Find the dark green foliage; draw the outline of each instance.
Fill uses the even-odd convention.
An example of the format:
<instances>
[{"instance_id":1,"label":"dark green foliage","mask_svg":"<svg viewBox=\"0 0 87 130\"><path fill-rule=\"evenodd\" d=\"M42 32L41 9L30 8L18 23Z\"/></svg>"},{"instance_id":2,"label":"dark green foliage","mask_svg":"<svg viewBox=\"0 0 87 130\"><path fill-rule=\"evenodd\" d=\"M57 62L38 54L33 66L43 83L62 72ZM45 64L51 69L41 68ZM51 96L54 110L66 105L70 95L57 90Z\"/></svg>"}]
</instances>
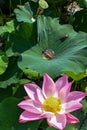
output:
<instances>
[{"instance_id":1,"label":"dark green foliage","mask_svg":"<svg viewBox=\"0 0 87 130\"><path fill-rule=\"evenodd\" d=\"M83 10L81 11L76 13L74 17L75 18L73 22L73 25L76 31L82 31L87 32L87 10Z\"/></svg>"}]
</instances>

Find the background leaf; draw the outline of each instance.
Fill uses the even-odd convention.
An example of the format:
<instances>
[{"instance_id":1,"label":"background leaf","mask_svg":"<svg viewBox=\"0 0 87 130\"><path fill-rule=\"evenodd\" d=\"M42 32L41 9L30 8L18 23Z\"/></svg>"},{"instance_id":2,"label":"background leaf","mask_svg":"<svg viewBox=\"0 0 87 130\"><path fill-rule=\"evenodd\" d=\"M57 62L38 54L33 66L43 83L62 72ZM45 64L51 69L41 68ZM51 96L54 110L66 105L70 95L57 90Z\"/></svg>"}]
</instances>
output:
<instances>
[{"instance_id":1,"label":"background leaf","mask_svg":"<svg viewBox=\"0 0 87 130\"><path fill-rule=\"evenodd\" d=\"M33 13L30 7L30 5L28 1L27 4L26 2L24 6L20 5L19 5L17 9L14 10L14 11L16 15L16 17L19 22L24 21L22 22L27 22L32 23L33 21L32 22L33 14Z\"/></svg>"},{"instance_id":2,"label":"background leaf","mask_svg":"<svg viewBox=\"0 0 87 130\"><path fill-rule=\"evenodd\" d=\"M78 0L79 3L81 7L87 8L87 0Z\"/></svg>"},{"instance_id":3,"label":"background leaf","mask_svg":"<svg viewBox=\"0 0 87 130\"><path fill-rule=\"evenodd\" d=\"M45 130L56 130L58 129L51 127L49 127Z\"/></svg>"},{"instance_id":4,"label":"background leaf","mask_svg":"<svg viewBox=\"0 0 87 130\"><path fill-rule=\"evenodd\" d=\"M87 74L84 72L76 74L72 73L74 72L66 71L65 74L66 74L73 79L73 80L78 81L82 79L87 76Z\"/></svg>"},{"instance_id":5,"label":"background leaf","mask_svg":"<svg viewBox=\"0 0 87 130\"><path fill-rule=\"evenodd\" d=\"M36 36L36 29L34 25L35 24L26 23L22 23L22 25L21 23L18 29L18 30L15 31L11 33L11 34L8 41L7 50L6 52L8 56L12 56L13 54L16 55L14 54L20 55L18 54L26 50L27 49L28 49L35 44Z\"/></svg>"},{"instance_id":6,"label":"background leaf","mask_svg":"<svg viewBox=\"0 0 87 130\"><path fill-rule=\"evenodd\" d=\"M39 121L33 121L26 123L22 124L18 123L19 124L16 124L14 128L16 129L14 130L38 130Z\"/></svg>"},{"instance_id":7,"label":"background leaf","mask_svg":"<svg viewBox=\"0 0 87 130\"><path fill-rule=\"evenodd\" d=\"M19 110L17 106L17 104L19 101L19 99L11 97L8 98L4 100L0 103L0 118L1 116L0 121L0 129L7 130L11 130L11 129L16 122L17 122L19 114Z\"/></svg>"},{"instance_id":8,"label":"background leaf","mask_svg":"<svg viewBox=\"0 0 87 130\"><path fill-rule=\"evenodd\" d=\"M18 82L20 77L21 77L21 70L18 68L17 63L17 58L15 57L10 57L9 60L8 66L5 72L1 75L0 76L0 88L6 88L7 86L11 86L10 85Z\"/></svg>"},{"instance_id":9,"label":"background leaf","mask_svg":"<svg viewBox=\"0 0 87 130\"><path fill-rule=\"evenodd\" d=\"M77 130L76 126L72 124L68 125L67 125L65 129L66 130Z\"/></svg>"},{"instance_id":10,"label":"background leaf","mask_svg":"<svg viewBox=\"0 0 87 130\"><path fill-rule=\"evenodd\" d=\"M3 55L0 55L0 75L4 73L8 65L8 60L7 56Z\"/></svg>"},{"instance_id":11,"label":"background leaf","mask_svg":"<svg viewBox=\"0 0 87 130\"><path fill-rule=\"evenodd\" d=\"M24 69L23 72L27 77L28 78L34 80L38 80L40 78L40 74L36 71L29 69Z\"/></svg>"},{"instance_id":12,"label":"background leaf","mask_svg":"<svg viewBox=\"0 0 87 130\"><path fill-rule=\"evenodd\" d=\"M0 26L0 35L6 32L9 32L10 33L15 30L17 24L15 20L12 20L8 22L3 26Z\"/></svg>"},{"instance_id":13,"label":"background leaf","mask_svg":"<svg viewBox=\"0 0 87 130\"><path fill-rule=\"evenodd\" d=\"M81 11L77 11L79 12L75 13L74 17L73 26L76 31L80 31L87 32L87 10L83 10Z\"/></svg>"}]
</instances>

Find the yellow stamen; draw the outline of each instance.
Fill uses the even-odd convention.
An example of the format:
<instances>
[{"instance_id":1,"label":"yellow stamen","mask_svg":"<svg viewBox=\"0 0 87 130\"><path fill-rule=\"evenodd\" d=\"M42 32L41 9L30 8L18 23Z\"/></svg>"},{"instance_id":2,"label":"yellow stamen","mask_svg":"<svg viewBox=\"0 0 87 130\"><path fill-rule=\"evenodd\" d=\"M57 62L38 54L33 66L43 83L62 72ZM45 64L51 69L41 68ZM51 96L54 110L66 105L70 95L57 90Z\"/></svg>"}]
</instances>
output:
<instances>
[{"instance_id":1,"label":"yellow stamen","mask_svg":"<svg viewBox=\"0 0 87 130\"><path fill-rule=\"evenodd\" d=\"M47 98L44 102L42 106L43 110L50 112L53 112L55 114L61 110L61 105L60 107L61 103L60 99L59 99L55 97L54 97L51 96Z\"/></svg>"}]
</instances>

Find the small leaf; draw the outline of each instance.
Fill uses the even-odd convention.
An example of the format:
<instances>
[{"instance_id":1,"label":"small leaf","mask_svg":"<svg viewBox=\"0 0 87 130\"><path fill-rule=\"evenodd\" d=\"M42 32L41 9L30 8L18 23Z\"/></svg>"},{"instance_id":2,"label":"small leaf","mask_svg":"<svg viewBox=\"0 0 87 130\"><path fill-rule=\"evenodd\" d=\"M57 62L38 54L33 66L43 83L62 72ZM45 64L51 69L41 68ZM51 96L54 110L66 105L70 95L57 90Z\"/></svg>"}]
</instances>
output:
<instances>
[{"instance_id":1,"label":"small leaf","mask_svg":"<svg viewBox=\"0 0 87 130\"><path fill-rule=\"evenodd\" d=\"M0 55L0 75L4 73L8 65L8 58L4 55Z\"/></svg>"},{"instance_id":2,"label":"small leaf","mask_svg":"<svg viewBox=\"0 0 87 130\"><path fill-rule=\"evenodd\" d=\"M65 75L66 74L73 79L73 80L78 81L82 79L87 76L85 73L86 72L83 72L76 74L70 71L65 71Z\"/></svg>"},{"instance_id":3,"label":"small leaf","mask_svg":"<svg viewBox=\"0 0 87 130\"><path fill-rule=\"evenodd\" d=\"M3 26L0 26L0 34L7 32L11 33L11 32L15 30L16 24L17 24L16 21L12 20L8 22Z\"/></svg>"},{"instance_id":4,"label":"small leaf","mask_svg":"<svg viewBox=\"0 0 87 130\"><path fill-rule=\"evenodd\" d=\"M23 22L21 21L26 22L32 23L35 22L34 18L33 17L33 13L30 7L30 5L28 1L27 4L26 2L24 6L20 5L18 5L18 9L17 7L14 11L16 15L17 20L20 22Z\"/></svg>"},{"instance_id":5,"label":"small leaf","mask_svg":"<svg viewBox=\"0 0 87 130\"><path fill-rule=\"evenodd\" d=\"M0 81L0 88L6 88L11 85L14 84L18 83L19 79L15 76L18 76L16 74L10 78L7 79L3 81Z\"/></svg>"},{"instance_id":6,"label":"small leaf","mask_svg":"<svg viewBox=\"0 0 87 130\"><path fill-rule=\"evenodd\" d=\"M25 79L20 79L19 82L20 85L23 85L27 83L35 83L31 80Z\"/></svg>"},{"instance_id":7,"label":"small leaf","mask_svg":"<svg viewBox=\"0 0 87 130\"><path fill-rule=\"evenodd\" d=\"M29 79L36 80L41 77L40 76L40 75L37 71L29 69L24 69L23 71L24 73Z\"/></svg>"}]
</instances>

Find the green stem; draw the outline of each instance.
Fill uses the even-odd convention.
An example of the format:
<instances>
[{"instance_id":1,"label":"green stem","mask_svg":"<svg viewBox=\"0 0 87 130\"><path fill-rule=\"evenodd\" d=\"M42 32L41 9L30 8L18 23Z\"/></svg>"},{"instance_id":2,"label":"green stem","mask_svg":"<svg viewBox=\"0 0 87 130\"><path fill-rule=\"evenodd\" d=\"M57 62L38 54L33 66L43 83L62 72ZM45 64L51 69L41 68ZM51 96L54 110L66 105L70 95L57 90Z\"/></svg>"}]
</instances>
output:
<instances>
[{"instance_id":1,"label":"green stem","mask_svg":"<svg viewBox=\"0 0 87 130\"><path fill-rule=\"evenodd\" d=\"M78 82L76 81L74 89L76 92Z\"/></svg>"},{"instance_id":2,"label":"green stem","mask_svg":"<svg viewBox=\"0 0 87 130\"><path fill-rule=\"evenodd\" d=\"M20 5L22 5L22 1L20 0Z\"/></svg>"},{"instance_id":3,"label":"green stem","mask_svg":"<svg viewBox=\"0 0 87 130\"><path fill-rule=\"evenodd\" d=\"M56 15L58 18L58 11L56 7L56 3L55 0L54 0L53 4Z\"/></svg>"},{"instance_id":4,"label":"green stem","mask_svg":"<svg viewBox=\"0 0 87 130\"><path fill-rule=\"evenodd\" d=\"M2 27L4 23L3 20L3 13L0 7L0 12L1 18L0 25L2 25Z\"/></svg>"},{"instance_id":5,"label":"green stem","mask_svg":"<svg viewBox=\"0 0 87 130\"><path fill-rule=\"evenodd\" d=\"M11 16L11 10L12 4L11 0L9 0L9 12Z\"/></svg>"},{"instance_id":6,"label":"green stem","mask_svg":"<svg viewBox=\"0 0 87 130\"><path fill-rule=\"evenodd\" d=\"M0 9L0 14L3 15L1 8Z\"/></svg>"}]
</instances>

